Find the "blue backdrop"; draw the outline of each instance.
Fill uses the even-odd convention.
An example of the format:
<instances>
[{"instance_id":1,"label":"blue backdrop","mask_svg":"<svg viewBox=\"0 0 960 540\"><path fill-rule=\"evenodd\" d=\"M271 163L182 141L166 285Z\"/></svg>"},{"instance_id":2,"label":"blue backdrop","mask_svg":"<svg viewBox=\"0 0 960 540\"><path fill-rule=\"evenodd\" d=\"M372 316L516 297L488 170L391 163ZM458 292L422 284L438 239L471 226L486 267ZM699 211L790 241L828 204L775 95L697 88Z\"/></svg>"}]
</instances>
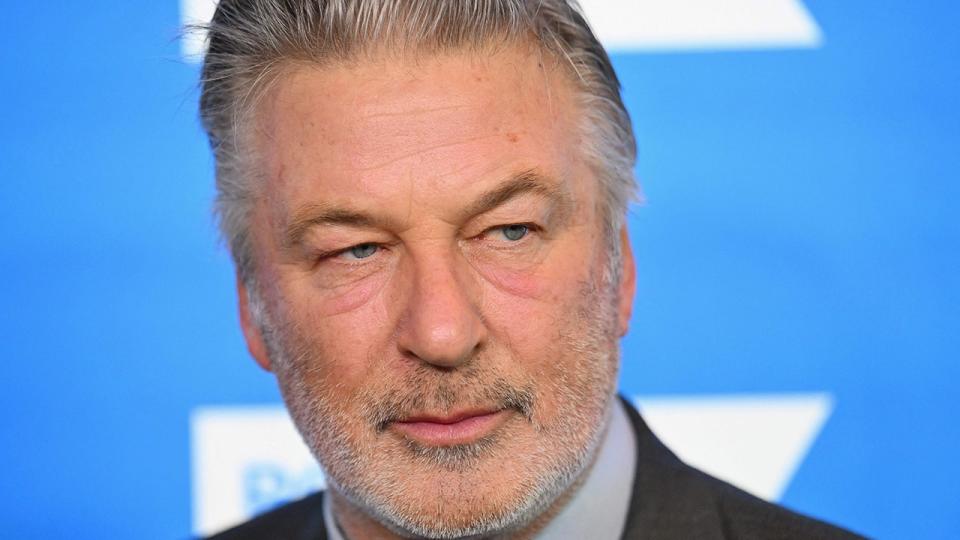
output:
<instances>
[{"instance_id":1,"label":"blue backdrop","mask_svg":"<svg viewBox=\"0 0 960 540\"><path fill-rule=\"evenodd\" d=\"M781 499L783 503L874 536L890 538L948 538L960 536L960 406L960 330L960 122L959 7L948 1L806 1L827 38L822 48L806 50L615 54L641 147L638 172L649 202L633 210L630 223L639 270L639 290L621 386L630 395L760 393L828 391L836 407ZM3 467L0 517L9 538L180 538L191 533L189 413L198 404L274 404L279 398L272 379L248 359L236 322L231 264L218 244L210 212L212 165L196 116L196 65L182 62L176 39L180 18L176 2L88 2L4 2L5 29L0 36L0 202L0 299L0 357L5 363L0 405L0 463Z\"/></svg>"}]
</instances>

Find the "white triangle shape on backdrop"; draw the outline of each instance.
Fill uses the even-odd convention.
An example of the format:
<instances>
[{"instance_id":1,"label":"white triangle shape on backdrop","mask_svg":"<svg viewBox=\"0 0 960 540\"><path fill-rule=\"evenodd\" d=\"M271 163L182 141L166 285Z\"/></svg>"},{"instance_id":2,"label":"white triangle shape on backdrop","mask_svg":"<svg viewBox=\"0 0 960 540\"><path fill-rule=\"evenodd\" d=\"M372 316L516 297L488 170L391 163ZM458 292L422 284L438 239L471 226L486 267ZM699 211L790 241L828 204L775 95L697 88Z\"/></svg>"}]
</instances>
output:
<instances>
[{"instance_id":1,"label":"white triangle shape on backdrop","mask_svg":"<svg viewBox=\"0 0 960 540\"><path fill-rule=\"evenodd\" d=\"M822 34L816 22L800 0L581 0L581 4L592 27L603 44L612 50L697 50L775 48L794 47L807 48L820 46Z\"/></svg>"},{"instance_id":2,"label":"white triangle shape on backdrop","mask_svg":"<svg viewBox=\"0 0 960 540\"><path fill-rule=\"evenodd\" d=\"M818 47L822 42L822 32L801 0L581 0L581 4L599 39L611 50L706 50L729 49L803 48ZM182 25L209 22L214 12L217 0L179 0ZM181 43L183 57L190 61L199 61L203 52L205 36L201 33L186 33Z\"/></svg>"},{"instance_id":3,"label":"white triangle shape on backdrop","mask_svg":"<svg viewBox=\"0 0 960 540\"><path fill-rule=\"evenodd\" d=\"M780 498L833 410L833 399L828 393L814 394L693 396L653 398L636 398L635 402L652 431L685 462L710 474L733 484L766 500L775 501Z\"/></svg>"}]
</instances>

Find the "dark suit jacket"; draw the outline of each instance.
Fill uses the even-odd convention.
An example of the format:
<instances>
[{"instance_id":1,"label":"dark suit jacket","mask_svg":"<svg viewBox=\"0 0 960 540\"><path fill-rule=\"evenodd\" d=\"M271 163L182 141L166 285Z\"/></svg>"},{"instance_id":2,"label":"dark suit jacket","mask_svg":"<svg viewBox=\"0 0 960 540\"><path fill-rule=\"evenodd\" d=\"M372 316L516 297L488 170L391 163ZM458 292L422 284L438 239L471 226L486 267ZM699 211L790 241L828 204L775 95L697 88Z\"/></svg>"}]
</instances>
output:
<instances>
[{"instance_id":1,"label":"dark suit jacket","mask_svg":"<svg viewBox=\"0 0 960 540\"><path fill-rule=\"evenodd\" d=\"M850 539L860 537L842 529L798 514L760 499L684 464L654 436L637 411L624 399L637 442L637 463L629 511L622 540L687 539ZM317 493L267 513L239 526L214 536L212 540L322 540L327 538L322 509L322 493Z\"/></svg>"}]
</instances>

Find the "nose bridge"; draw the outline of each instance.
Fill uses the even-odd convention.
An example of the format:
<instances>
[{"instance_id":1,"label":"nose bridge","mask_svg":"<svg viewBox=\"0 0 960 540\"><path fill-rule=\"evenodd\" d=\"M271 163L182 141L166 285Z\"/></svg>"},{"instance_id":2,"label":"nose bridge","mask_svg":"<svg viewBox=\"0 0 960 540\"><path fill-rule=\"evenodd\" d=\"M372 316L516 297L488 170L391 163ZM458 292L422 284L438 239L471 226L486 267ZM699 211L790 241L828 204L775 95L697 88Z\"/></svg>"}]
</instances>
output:
<instances>
[{"instance_id":1,"label":"nose bridge","mask_svg":"<svg viewBox=\"0 0 960 540\"><path fill-rule=\"evenodd\" d=\"M439 367L455 367L467 361L486 337L479 309L479 300L469 266L456 250L434 245L411 254L405 312L401 320L398 343L403 353Z\"/></svg>"}]
</instances>

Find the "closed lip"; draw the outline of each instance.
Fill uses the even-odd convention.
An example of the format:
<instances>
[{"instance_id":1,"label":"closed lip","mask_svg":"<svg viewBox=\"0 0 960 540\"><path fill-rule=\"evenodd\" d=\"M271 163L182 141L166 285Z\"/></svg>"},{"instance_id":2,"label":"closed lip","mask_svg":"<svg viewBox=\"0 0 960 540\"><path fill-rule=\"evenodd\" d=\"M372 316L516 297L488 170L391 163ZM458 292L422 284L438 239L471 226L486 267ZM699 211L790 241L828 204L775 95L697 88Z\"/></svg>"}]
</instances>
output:
<instances>
[{"instance_id":1,"label":"closed lip","mask_svg":"<svg viewBox=\"0 0 960 540\"><path fill-rule=\"evenodd\" d=\"M414 441L422 445L441 447L470 444L490 435L509 419L511 412L506 409L471 409L445 414L415 414L394 422L390 425L390 429L403 437Z\"/></svg>"},{"instance_id":2,"label":"closed lip","mask_svg":"<svg viewBox=\"0 0 960 540\"><path fill-rule=\"evenodd\" d=\"M440 424L453 424L464 420L473 417L488 415L499 411L495 409L470 409L450 414L444 415L422 414L413 415L397 421L401 423L416 423L420 422Z\"/></svg>"}]
</instances>

